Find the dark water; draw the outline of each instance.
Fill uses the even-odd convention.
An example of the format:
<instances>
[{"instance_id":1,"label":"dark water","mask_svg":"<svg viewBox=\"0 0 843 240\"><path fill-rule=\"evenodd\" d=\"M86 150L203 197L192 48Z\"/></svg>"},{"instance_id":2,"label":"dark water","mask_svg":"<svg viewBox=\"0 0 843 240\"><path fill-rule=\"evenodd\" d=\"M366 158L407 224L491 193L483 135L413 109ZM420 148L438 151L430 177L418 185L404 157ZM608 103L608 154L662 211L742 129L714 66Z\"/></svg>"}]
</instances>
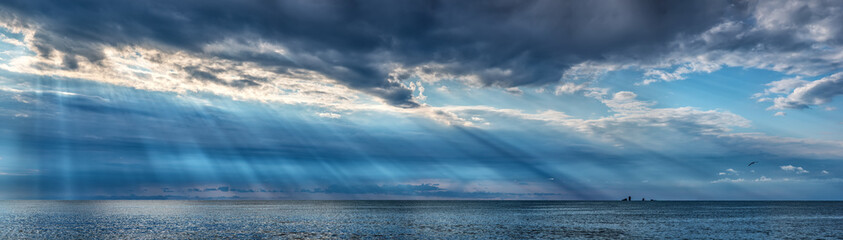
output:
<instances>
[{"instance_id":1,"label":"dark water","mask_svg":"<svg viewBox=\"0 0 843 240\"><path fill-rule=\"evenodd\" d=\"M336 238L393 239L547 239L551 238L646 239L682 238L729 239L843 239L843 202L566 202L474 201L0 201L0 239L132 239L287 238L330 239Z\"/></svg>"}]
</instances>

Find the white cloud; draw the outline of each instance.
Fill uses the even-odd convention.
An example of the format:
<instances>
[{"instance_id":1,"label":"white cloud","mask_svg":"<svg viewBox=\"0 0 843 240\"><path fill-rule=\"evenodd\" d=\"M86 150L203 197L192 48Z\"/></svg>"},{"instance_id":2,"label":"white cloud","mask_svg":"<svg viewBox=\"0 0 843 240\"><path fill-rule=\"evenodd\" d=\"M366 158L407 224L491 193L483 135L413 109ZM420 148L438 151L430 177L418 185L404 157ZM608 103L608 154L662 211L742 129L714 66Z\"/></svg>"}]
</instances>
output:
<instances>
[{"instance_id":1,"label":"white cloud","mask_svg":"<svg viewBox=\"0 0 843 240\"><path fill-rule=\"evenodd\" d=\"M659 81L659 80L667 82L686 79L686 75L692 73L700 73L698 72L710 73L718 70L722 68L721 64L713 62L701 61L691 61L681 65L672 71L668 71L659 69L650 69L644 73L645 80L636 85L647 85Z\"/></svg>"},{"instance_id":2,"label":"white cloud","mask_svg":"<svg viewBox=\"0 0 843 240\"><path fill-rule=\"evenodd\" d=\"M603 99L602 102L608 107L614 111L619 113L638 112L648 111L650 106L656 104L652 102L647 102L636 100L637 96L635 93L628 91L620 91L613 94L612 99Z\"/></svg>"},{"instance_id":3,"label":"white cloud","mask_svg":"<svg viewBox=\"0 0 843 240\"><path fill-rule=\"evenodd\" d=\"M645 126L671 128L681 128L697 133L712 134L730 131L732 127L749 127L750 122L742 117L728 112L721 112L712 110L708 111L702 111L690 107L668 108L651 108L656 103L637 100L636 93L625 91L621 91L614 94L611 99L602 99L602 102L617 114L610 117L585 121L595 123L594 126L604 126L623 123L625 125L633 124L641 127Z\"/></svg>"},{"instance_id":4,"label":"white cloud","mask_svg":"<svg viewBox=\"0 0 843 240\"><path fill-rule=\"evenodd\" d=\"M648 85L652 83L658 82L658 80L654 79L646 79L641 82L637 83L634 84L638 86L644 85Z\"/></svg>"},{"instance_id":5,"label":"white cloud","mask_svg":"<svg viewBox=\"0 0 843 240\"><path fill-rule=\"evenodd\" d=\"M775 116L779 116L782 117L788 115L784 112L779 111L781 112L777 112L773 115Z\"/></svg>"},{"instance_id":6,"label":"white cloud","mask_svg":"<svg viewBox=\"0 0 843 240\"><path fill-rule=\"evenodd\" d=\"M474 74L453 74L451 69L461 67L457 64L428 63L410 67L408 67L396 63L384 67L392 70L389 74L390 78L399 81L407 80L412 77L417 78L423 82L429 83L433 83L445 80L453 80L471 86L482 86L481 77Z\"/></svg>"},{"instance_id":7,"label":"white cloud","mask_svg":"<svg viewBox=\"0 0 843 240\"><path fill-rule=\"evenodd\" d=\"M501 109L488 106L447 106L443 107L428 107L432 110L442 112L442 114L449 113L445 115L453 114L455 118L461 119L458 114L469 115L476 115L471 117L471 119L478 119L485 120L485 119L475 114L496 115L514 117L525 120L549 122L559 121L565 119L572 117L561 112L551 110L547 110L535 113L525 113L524 111L516 109Z\"/></svg>"},{"instance_id":8,"label":"white cloud","mask_svg":"<svg viewBox=\"0 0 843 240\"><path fill-rule=\"evenodd\" d=\"M382 100L343 85L316 72L302 69L291 69L280 73L251 62L241 62L189 54L184 52L174 52L140 47L110 48L106 47L103 51L104 59L95 64L88 61L79 61L77 70L70 70L62 66L62 60L60 56L45 58L34 56L19 56L7 62L0 63L0 69L20 73L84 79L150 91L173 92L183 95L189 95L196 92L204 92L222 96L227 96L234 100L241 100L315 106L329 111L371 111L395 113L403 113L422 116L436 116L430 119L445 123L441 114L431 114L432 110L427 107L404 109L385 104ZM281 54L282 50L258 44L251 51L277 51ZM201 79L186 69L193 69L204 73L215 80ZM419 82L413 85L418 91L417 99L424 99L424 86ZM15 92L29 92L25 90L3 87L0 91ZM34 90L64 95L78 95L74 93L56 91ZM18 102L29 103L33 101L19 95L14 97ZM225 49L217 45L227 43L210 43L208 49ZM243 52L249 46L237 45L232 48ZM323 117L336 118L333 114L317 114Z\"/></svg>"},{"instance_id":9,"label":"white cloud","mask_svg":"<svg viewBox=\"0 0 843 240\"><path fill-rule=\"evenodd\" d=\"M19 95L15 95L15 96L11 97L18 102L23 103L30 103L32 100L23 96Z\"/></svg>"},{"instance_id":10,"label":"white cloud","mask_svg":"<svg viewBox=\"0 0 843 240\"><path fill-rule=\"evenodd\" d=\"M446 86L442 86L436 89L439 91L445 93L450 93L450 89Z\"/></svg>"},{"instance_id":11,"label":"white cloud","mask_svg":"<svg viewBox=\"0 0 843 240\"><path fill-rule=\"evenodd\" d=\"M49 56L21 55L0 63L0 69L20 73L82 79L90 80L151 91L174 92L180 95L201 92L230 97L235 100L243 100L317 106L331 110L349 110L407 112L402 110L396 111L386 105L382 100L346 86L317 72L303 69L290 68L280 71L250 61L236 61L187 52L152 48L141 45L114 48L102 45L101 52L102 59L94 63L90 61L78 61L78 68L71 70L64 66L64 53L55 48ZM203 46L203 52L210 54L229 54L238 53L261 54L273 54L281 58L291 57L284 46L259 40L226 39ZM23 44L32 52L36 52L34 43L36 30L12 25L7 23L0 26L13 32L23 34ZM413 98L424 100L424 88L420 83L416 86L419 94ZM19 101L29 102L20 97Z\"/></svg>"},{"instance_id":12,"label":"white cloud","mask_svg":"<svg viewBox=\"0 0 843 240\"><path fill-rule=\"evenodd\" d=\"M756 94L756 96L759 96L773 94L785 94L790 92L799 87L803 86L810 81L803 80L800 76L795 78L789 78L776 81L765 84L769 87L762 93Z\"/></svg>"},{"instance_id":13,"label":"white cloud","mask_svg":"<svg viewBox=\"0 0 843 240\"><path fill-rule=\"evenodd\" d=\"M315 72L299 69L295 69L282 73L277 73L254 63L233 61L192 55L182 52L173 52L137 47L132 48L104 48L103 53L104 59L96 64L85 61L78 62L79 67L75 70L68 70L61 65L61 60L58 56L46 59L33 56L19 56L6 63L0 65L0 69L14 72L94 80L106 83L153 91L174 92L182 94L193 92L206 92L229 97L236 100L250 100L291 104L319 105L326 106L351 105L361 94ZM208 80L196 75L194 71L201 71Z\"/></svg>"},{"instance_id":14,"label":"white cloud","mask_svg":"<svg viewBox=\"0 0 843 240\"><path fill-rule=\"evenodd\" d=\"M721 176L726 175L739 175L737 171L731 168L724 170L724 172L720 172L717 174Z\"/></svg>"},{"instance_id":15,"label":"white cloud","mask_svg":"<svg viewBox=\"0 0 843 240\"><path fill-rule=\"evenodd\" d=\"M821 173L824 174L828 174L830 173L826 170L822 170Z\"/></svg>"},{"instance_id":16,"label":"white cloud","mask_svg":"<svg viewBox=\"0 0 843 240\"><path fill-rule=\"evenodd\" d=\"M26 45L18 39L10 38L4 35L5 34L0 34L0 41L4 42L5 43L21 47Z\"/></svg>"},{"instance_id":17,"label":"white cloud","mask_svg":"<svg viewBox=\"0 0 843 240\"><path fill-rule=\"evenodd\" d=\"M588 84L586 83L579 84L575 84L570 82L566 82L566 83L559 85L555 88L554 93L555 95L572 94L578 92L587 88Z\"/></svg>"},{"instance_id":18,"label":"white cloud","mask_svg":"<svg viewBox=\"0 0 843 240\"><path fill-rule=\"evenodd\" d=\"M764 177L766 176L761 176L760 178L753 180L756 182L768 182L773 180L770 178Z\"/></svg>"},{"instance_id":19,"label":"white cloud","mask_svg":"<svg viewBox=\"0 0 843 240\"><path fill-rule=\"evenodd\" d=\"M575 65L567 69L563 74L562 79L567 80L579 80L594 81L601 76L609 72L620 70L629 67L622 64L615 64L611 62L607 61L597 62L599 61L586 61Z\"/></svg>"},{"instance_id":20,"label":"white cloud","mask_svg":"<svg viewBox=\"0 0 843 240\"><path fill-rule=\"evenodd\" d=\"M792 165L788 165L784 166L780 166L780 167L782 170L787 171L794 172L798 174L803 174L808 173L810 172L806 170L801 167L796 167Z\"/></svg>"},{"instance_id":21,"label":"white cloud","mask_svg":"<svg viewBox=\"0 0 843 240\"><path fill-rule=\"evenodd\" d=\"M689 107L671 108L651 108L654 103L637 100L637 96L634 92L622 91L611 95L611 98L597 97L615 113L609 116L592 119L577 118L561 112L551 111L536 113L528 113L515 109L499 109L487 106L463 106L431 107L434 112L438 111L450 117L451 120L457 119L454 123L465 121L461 116L472 117L481 117L485 115L484 119L496 119L490 115L515 117L527 120L541 121L551 126L558 126L565 130L574 130L619 146L626 142L632 141L644 145L664 144L665 147L675 147L678 139L661 138L658 134L667 131L681 130L680 133L694 140L694 144L698 144L701 139L718 142L718 145L726 146L743 151L760 151L777 155L819 158L843 157L843 142L770 136L760 133L729 133L735 127L744 128L750 127L750 122L738 115L727 112L711 110L705 111Z\"/></svg>"},{"instance_id":22,"label":"white cloud","mask_svg":"<svg viewBox=\"0 0 843 240\"><path fill-rule=\"evenodd\" d=\"M746 180L742 178L735 179L727 178L723 178L716 180L710 182L713 183L738 183L743 182Z\"/></svg>"},{"instance_id":23,"label":"white cloud","mask_svg":"<svg viewBox=\"0 0 843 240\"><path fill-rule=\"evenodd\" d=\"M324 113L318 113L318 116L324 118L338 119L341 118L341 115L336 113L328 113L322 112Z\"/></svg>"},{"instance_id":24,"label":"white cloud","mask_svg":"<svg viewBox=\"0 0 843 240\"><path fill-rule=\"evenodd\" d=\"M825 104L832 101L835 96L843 94L843 71L815 81L808 82L795 88L785 96L776 97L774 100L774 105L769 108L771 109L803 109L813 106Z\"/></svg>"},{"instance_id":25,"label":"white cloud","mask_svg":"<svg viewBox=\"0 0 843 240\"><path fill-rule=\"evenodd\" d=\"M656 135L661 132L681 129L684 134L701 135L720 135L730 131L734 127L749 127L749 121L735 114L711 110L703 111L688 107L674 108L651 108L654 103L637 100L637 96L634 92L622 91L611 95L611 98L597 97L613 111L614 115L592 119L575 118L564 113L550 110L536 113L528 113L514 109L501 109L485 106L461 106L431 107L435 112L439 110L439 115L449 116L453 119L461 119L472 116L493 115L514 117L526 120L541 121L551 126L559 127L566 131L571 130L578 131L611 143L620 143L635 138L635 134ZM658 137L649 139L639 138L635 141L644 144L648 141L660 141L664 144L671 144L671 140L663 139ZM495 119L490 117L483 117L487 119Z\"/></svg>"},{"instance_id":26,"label":"white cloud","mask_svg":"<svg viewBox=\"0 0 843 240\"><path fill-rule=\"evenodd\" d=\"M407 87L411 90L419 92L418 93L418 94L413 96L414 99L418 101L424 101L428 98L424 94L425 88L422 84L421 82L410 82L409 86Z\"/></svg>"},{"instance_id":27,"label":"white cloud","mask_svg":"<svg viewBox=\"0 0 843 240\"><path fill-rule=\"evenodd\" d=\"M519 96L522 95L523 95L523 91L517 87L511 87L509 88L505 88L504 91L510 94Z\"/></svg>"}]
</instances>

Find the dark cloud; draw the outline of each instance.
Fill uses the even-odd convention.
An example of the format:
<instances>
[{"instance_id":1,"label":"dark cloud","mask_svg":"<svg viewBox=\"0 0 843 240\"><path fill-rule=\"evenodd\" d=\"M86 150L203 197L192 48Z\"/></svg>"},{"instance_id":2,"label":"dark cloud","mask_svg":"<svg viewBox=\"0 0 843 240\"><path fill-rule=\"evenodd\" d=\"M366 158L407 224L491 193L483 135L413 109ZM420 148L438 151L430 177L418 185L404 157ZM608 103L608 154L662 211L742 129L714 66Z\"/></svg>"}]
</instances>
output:
<instances>
[{"instance_id":1,"label":"dark cloud","mask_svg":"<svg viewBox=\"0 0 843 240\"><path fill-rule=\"evenodd\" d=\"M747 1L742 3L746 10L735 14L701 34L679 37L672 45L670 54L654 60L673 65L689 62L701 62L710 64L765 69L791 74L810 76L816 76L839 72L843 65L843 61L839 56L843 47L843 25L839 24L843 19L840 9L843 5L840 1L831 1L816 0L812 1ZM632 58L633 65L652 64L650 61ZM712 70L691 66L692 71L703 72Z\"/></svg>"},{"instance_id":2,"label":"dark cloud","mask_svg":"<svg viewBox=\"0 0 843 240\"><path fill-rule=\"evenodd\" d=\"M725 1L401 1L127 1L91 0L77 1L11 0L0 4L18 24L37 29L35 45L40 55L46 56L55 51L66 53L65 68L77 69L76 55L94 63L103 59L102 46L142 46L160 49L186 51L202 55L257 63L281 71L292 68L313 70L350 86L378 96L397 106L412 107L417 105L411 98L412 92L397 82L388 80L389 68L384 64L395 63L411 67L435 62L447 66L440 70L455 74L476 74L483 85L507 87L556 83L565 69L584 60L598 60L612 54L630 54L641 57L662 51L665 44L680 35L699 33L728 17L739 17L745 10L743 5ZM275 54L229 51L222 53L205 51L204 46L226 40L245 42L256 40L283 45L289 52L285 58ZM192 71L194 77L214 81L208 72Z\"/></svg>"}]
</instances>

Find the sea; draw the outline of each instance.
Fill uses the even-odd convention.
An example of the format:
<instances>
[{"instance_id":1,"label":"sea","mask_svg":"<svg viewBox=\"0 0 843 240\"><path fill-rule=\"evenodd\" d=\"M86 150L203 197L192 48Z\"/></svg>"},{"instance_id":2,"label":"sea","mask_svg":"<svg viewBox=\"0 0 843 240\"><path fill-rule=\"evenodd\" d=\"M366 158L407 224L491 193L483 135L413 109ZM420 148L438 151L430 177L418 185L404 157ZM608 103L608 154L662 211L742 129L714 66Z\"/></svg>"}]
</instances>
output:
<instances>
[{"instance_id":1,"label":"sea","mask_svg":"<svg viewBox=\"0 0 843 240\"><path fill-rule=\"evenodd\" d=\"M0 239L843 239L843 202L799 201L640 201L625 202L615 201L236 201L116 200L94 201L39 201L0 201Z\"/></svg>"}]
</instances>

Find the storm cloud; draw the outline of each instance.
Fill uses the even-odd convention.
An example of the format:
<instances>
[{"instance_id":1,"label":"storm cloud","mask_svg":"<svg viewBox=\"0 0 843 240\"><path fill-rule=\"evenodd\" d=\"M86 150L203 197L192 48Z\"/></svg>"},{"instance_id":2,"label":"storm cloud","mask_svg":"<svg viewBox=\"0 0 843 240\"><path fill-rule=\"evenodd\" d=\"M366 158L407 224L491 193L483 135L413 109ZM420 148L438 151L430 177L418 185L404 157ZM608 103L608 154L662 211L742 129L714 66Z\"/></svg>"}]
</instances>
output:
<instances>
[{"instance_id":1,"label":"storm cloud","mask_svg":"<svg viewBox=\"0 0 843 240\"><path fill-rule=\"evenodd\" d=\"M403 1L111 1L104 0L70 1L13 1L0 2L8 25L34 30L33 44L39 55L45 57L61 53L64 67L72 70L79 67L78 59L95 63L105 58L102 47L138 46L166 51L185 51L201 56L257 63L276 72L304 69L317 72L351 87L379 97L395 106L412 107L419 105L412 98L412 91L400 83L411 75L389 74L397 67L409 68L436 64L435 70L458 76L471 75L483 86L509 87L557 83L568 68L583 61L602 60L611 55L646 57L667 51L666 46L678 36L699 34L726 19L743 17L747 13L746 3L723 1ZM196 66L182 66L191 69L192 76L208 81L219 81L210 71L196 71ZM253 51L262 45L282 46L283 51ZM261 84L253 80L233 85L244 87ZM158 61L167 61L153 56L143 56Z\"/></svg>"}]
</instances>

